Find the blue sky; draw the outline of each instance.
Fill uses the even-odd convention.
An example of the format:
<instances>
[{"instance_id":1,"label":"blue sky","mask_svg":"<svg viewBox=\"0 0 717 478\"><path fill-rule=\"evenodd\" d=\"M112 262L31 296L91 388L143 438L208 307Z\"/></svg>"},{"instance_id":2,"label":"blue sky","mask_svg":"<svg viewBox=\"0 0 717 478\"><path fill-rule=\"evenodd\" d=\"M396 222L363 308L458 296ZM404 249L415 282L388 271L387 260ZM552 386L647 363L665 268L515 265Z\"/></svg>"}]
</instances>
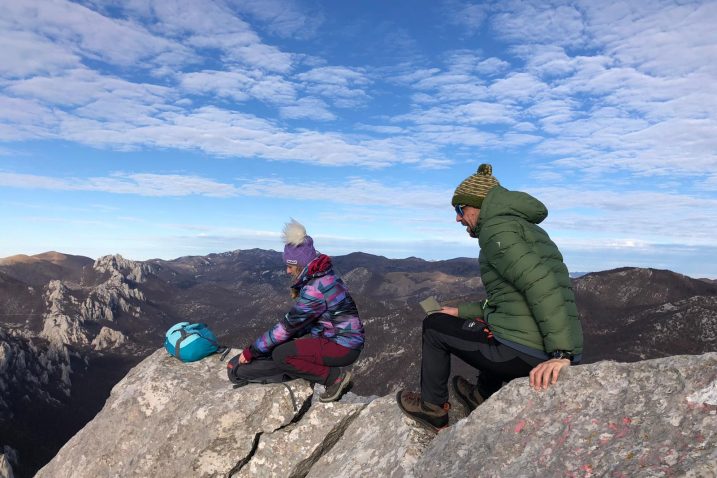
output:
<instances>
[{"instance_id":1,"label":"blue sky","mask_svg":"<svg viewBox=\"0 0 717 478\"><path fill-rule=\"evenodd\" d=\"M437 259L478 255L478 246L455 221L450 199L455 186L485 161L505 188L528 191L546 203L551 214L543 224L560 247L571 271L592 271L624 266L665 268L693 276L717 278L717 1L554 1L238 1L178 0L68 1L27 0L0 3L0 206L3 229L0 257L52 250L95 257L116 252L133 259L172 258L256 247L281 250L280 228L291 216L304 223L321 251L336 255L358 250L393 257Z\"/></svg>"}]
</instances>

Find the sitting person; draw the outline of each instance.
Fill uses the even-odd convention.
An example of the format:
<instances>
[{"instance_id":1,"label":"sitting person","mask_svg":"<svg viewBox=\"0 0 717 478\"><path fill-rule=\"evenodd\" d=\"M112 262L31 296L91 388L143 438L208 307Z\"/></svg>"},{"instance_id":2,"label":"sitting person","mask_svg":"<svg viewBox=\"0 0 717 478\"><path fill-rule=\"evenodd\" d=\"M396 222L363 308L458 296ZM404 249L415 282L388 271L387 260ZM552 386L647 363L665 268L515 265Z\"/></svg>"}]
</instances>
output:
<instances>
[{"instance_id":1,"label":"sitting person","mask_svg":"<svg viewBox=\"0 0 717 478\"><path fill-rule=\"evenodd\" d=\"M338 400L350 383L351 373L340 368L353 364L359 356L364 344L364 329L355 304L346 285L334 271L330 257L316 251L311 237L307 235L304 226L293 220L284 227L283 235L285 246L283 256L287 273L292 277L291 294L296 301L292 307L278 323L259 337L239 355L238 361L229 361L230 374L236 382L260 382L268 377L302 378L325 385L327 390L318 398L323 402Z\"/></svg>"},{"instance_id":2,"label":"sitting person","mask_svg":"<svg viewBox=\"0 0 717 478\"><path fill-rule=\"evenodd\" d=\"M479 370L476 386L460 376L454 377L452 384L457 398L470 412L513 378L530 376L529 384L536 389L544 389L557 381L561 369L581 359L583 335L568 272L558 248L545 231L537 225L547 217L547 210L541 202L526 193L506 190L492 175L492 166L483 163L476 173L462 182L455 191L452 202L456 212L456 221L465 226L469 235L479 240L480 249L479 262L481 276L488 298L483 303L468 303L453 307L443 307L441 311L427 316L423 321L420 393L405 391L397 392L397 402L403 413L427 428L436 431L448 425L448 382L452 354Z\"/></svg>"}]
</instances>

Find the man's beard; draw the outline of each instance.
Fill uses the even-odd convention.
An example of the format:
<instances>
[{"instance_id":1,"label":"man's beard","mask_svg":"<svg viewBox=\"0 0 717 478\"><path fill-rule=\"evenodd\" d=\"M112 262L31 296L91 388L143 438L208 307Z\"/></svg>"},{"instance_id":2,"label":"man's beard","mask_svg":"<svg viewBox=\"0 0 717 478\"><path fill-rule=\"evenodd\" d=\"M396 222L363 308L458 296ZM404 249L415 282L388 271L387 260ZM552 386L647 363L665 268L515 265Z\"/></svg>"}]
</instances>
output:
<instances>
[{"instance_id":1,"label":"man's beard","mask_svg":"<svg viewBox=\"0 0 717 478\"><path fill-rule=\"evenodd\" d=\"M475 238L479 237L473 232L475 228L468 223L467 221L463 220L460 223L466 227L466 230L470 237Z\"/></svg>"}]
</instances>

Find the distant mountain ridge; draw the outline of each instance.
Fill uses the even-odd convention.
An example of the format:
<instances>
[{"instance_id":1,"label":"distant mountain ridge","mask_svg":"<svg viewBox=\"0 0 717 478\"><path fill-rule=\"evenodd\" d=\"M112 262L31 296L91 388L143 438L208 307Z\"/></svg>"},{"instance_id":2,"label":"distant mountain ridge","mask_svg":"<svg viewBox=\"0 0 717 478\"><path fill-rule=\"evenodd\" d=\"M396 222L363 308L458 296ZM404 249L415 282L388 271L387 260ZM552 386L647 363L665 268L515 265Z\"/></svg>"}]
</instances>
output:
<instances>
[{"instance_id":1,"label":"distant mountain ridge","mask_svg":"<svg viewBox=\"0 0 717 478\"><path fill-rule=\"evenodd\" d=\"M0 380L9 385L1 390L0 414L13 413L13 420L3 420L0 429L0 448L6 444L18 451L18 476L28 476L51 456L67 438L100 408L112 385L132 366L161 346L163 333L171 324L184 320L207 322L225 344L242 347L278 320L289 307L288 282L279 252L254 249L165 260L133 261L117 256L105 256L96 260L54 252L0 259L0 331L6 339L2 350L15 352L0 354ZM717 282L651 269L624 268L587 274L572 280L585 333L585 363L610 358L627 361L717 350ZM476 258L427 261L418 258L394 259L358 252L332 258L356 300L367 330L367 344L354 369L356 394L383 395L400 386L417 387L422 313L417 302L433 294L445 306L485 297ZM19 405L22 396L33 397L35 408L46 410L49 418L83 404L75 423L63 423L64 431L52 437L41 431L25 431L23 440L18 441L18 428L33 430L34 416ZM58 371L70 394L43 389L43 383L56 383L51 371ZM16 374L24 371L15 358L21 349L26 356L24 373L36 379L18 380ZM30 356L41 357L44 365L33 368Z\"/></svg>"}]
</instances>

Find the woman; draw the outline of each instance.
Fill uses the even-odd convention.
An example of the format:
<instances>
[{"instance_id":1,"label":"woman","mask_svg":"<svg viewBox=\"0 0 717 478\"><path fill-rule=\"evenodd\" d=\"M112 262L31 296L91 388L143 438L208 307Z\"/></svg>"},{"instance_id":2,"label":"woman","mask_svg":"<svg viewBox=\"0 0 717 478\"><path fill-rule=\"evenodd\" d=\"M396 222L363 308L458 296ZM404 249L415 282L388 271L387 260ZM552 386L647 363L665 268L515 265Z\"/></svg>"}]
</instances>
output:
<instances>
[{"instance_id":1,"label":"woman","mask_svg":"<svg viewBox=\"0 0 717 478\"><path fill-rule=\"evenodd\" d=\"M323 402L330 402L338 399L350 383L351 373L340 369L356 361L364 345L364 330L355 304L345 284L332 269L331 259L326 255L318 253L313 246L313 239L307 235L304 226L292 219L284 228L283 237L285 244L283 258L287 273L292 277L291 294L296 301L292 307L279 322L257 339L229 364L230 375L234 374L234 379L256 382L267 378L285 375L292 378L302 378L325 385L327 390L318 398Z\"/></svg>"}]
</instances>

